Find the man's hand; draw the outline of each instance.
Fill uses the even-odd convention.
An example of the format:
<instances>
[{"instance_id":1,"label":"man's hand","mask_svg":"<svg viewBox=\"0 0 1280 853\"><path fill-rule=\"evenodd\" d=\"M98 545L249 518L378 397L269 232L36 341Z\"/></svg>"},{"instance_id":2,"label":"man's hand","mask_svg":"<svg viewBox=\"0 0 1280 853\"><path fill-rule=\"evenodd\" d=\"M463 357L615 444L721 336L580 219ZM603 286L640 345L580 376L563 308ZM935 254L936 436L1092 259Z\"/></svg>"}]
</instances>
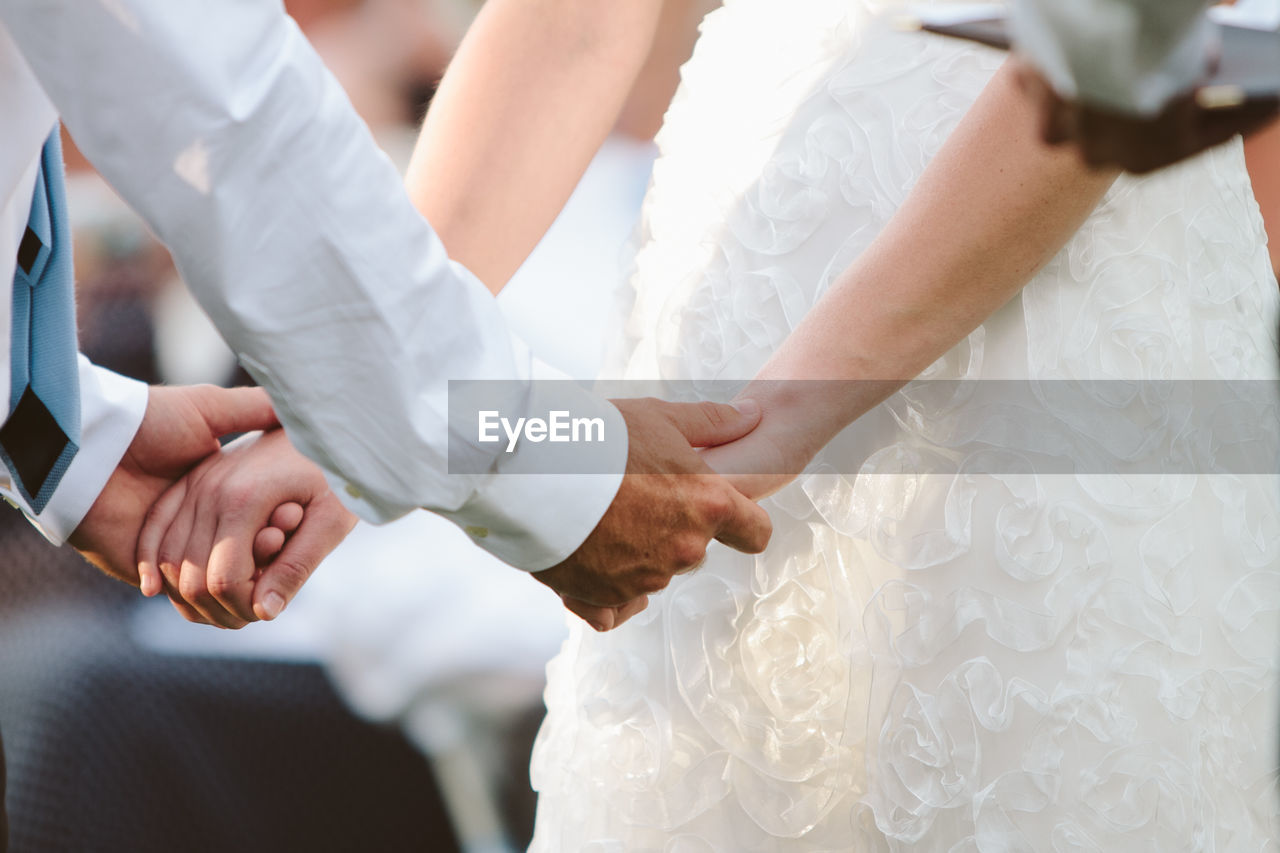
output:
<instances>
[{"instance_id":1,"label":"man's hand","mask_svg":"<svg viewBox=\"0 0 1280 853\"><path fill-rule=\"evenodd\" d=\"M702 562L711 538L746 553L759 553L767 546L772 531L769 516L710 469L695 449L733 442L752 431L760 421L759 407L749 402L733 406L712 403L676 404L647 399L614 401L628 425L629 453L626 475L615 500L589 538L568 560L533 576L560 594L566 606L598 630L609 631L645 608L647 595L665 589L673 575L692 570Z\"/></svg>"},{"instance_id":2,"label":"man's hand","mask_svg":"<svg viewBox=\"0 0 1280 853\"><path fill-rule=\"evenodd\" d=\"M134 586L140 584L135 557L138 538L145 516L160 495L194 466L219 449L219 438L226 434L277 427L278 423L267 394L259 389L224 389L213 386L151 387L146 412L134 440L92 507L68 542L107 574Z\"/></svg>"},{"instance_id":3,"label":"man's hand","mask_svg":"<svg viewBox=\"0 0 1280 853\"><path fill-rule=\"evenodd\" d=\"M241 438L205 461L163 495L151 509L138 541L138 564L151 589L159 585L160 576L176 608L188 620L237 629L253 621L275 619L320 563L346 536L357 522L331 491L320 469L293 448L282 429Z\"/></svg>"},{"instance_id":4,"label":"man's hand","mask_svg":"<svg viewBox=\"0 0 1280 853\"><path fill-rule=\"evenodd\" d=\"M1145 174L1168 166L1230 140L1238 134L1248 135L1261 129L1280 116L1280 98L1252 99L1229 103L1215 102L1215 89L1204 89L1177 97L1158 116L1148 117L1125 114L1079 102L1064 100L1037 70L1016 58L1018 80L1040 113L1042 137L1048 144L1074 146L1088 165L1101 168L1112 167L1138 174Z\"/></svg>"}]
</instances>

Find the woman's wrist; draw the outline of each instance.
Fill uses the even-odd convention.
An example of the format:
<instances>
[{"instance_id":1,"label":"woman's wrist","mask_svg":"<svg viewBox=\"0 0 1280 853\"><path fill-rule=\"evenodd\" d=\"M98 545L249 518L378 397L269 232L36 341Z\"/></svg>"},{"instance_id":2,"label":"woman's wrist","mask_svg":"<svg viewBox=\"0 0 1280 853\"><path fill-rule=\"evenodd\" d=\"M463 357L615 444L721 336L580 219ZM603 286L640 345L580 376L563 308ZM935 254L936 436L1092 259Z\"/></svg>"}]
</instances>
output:
<instances>
[{"instance_id":1,"label":"woman's wrist","mask_svg":"<svg viewBox=\"0 0 1280 853\"><path fill-rule=\"evenodd\" d=\"M767 431L775 445L786 450L790 466L795 467L794 475L853 419L846 415L846 407L840 396L844 382L828 380L794 379L757 379L750 384L743 395L758 402L762 410L762 429Z\"/></svg>"}]
</instances>

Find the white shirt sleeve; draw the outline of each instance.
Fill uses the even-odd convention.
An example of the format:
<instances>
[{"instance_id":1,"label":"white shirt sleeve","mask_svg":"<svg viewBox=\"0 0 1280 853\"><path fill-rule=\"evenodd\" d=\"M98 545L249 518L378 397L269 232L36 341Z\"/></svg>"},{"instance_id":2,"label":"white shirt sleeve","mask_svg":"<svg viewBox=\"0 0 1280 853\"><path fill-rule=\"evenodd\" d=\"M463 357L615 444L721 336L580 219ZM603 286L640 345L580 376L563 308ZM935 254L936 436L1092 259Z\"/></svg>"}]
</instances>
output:
<instances>
[{"instance_id":1,"label":"white shirt sleeve","mask_svg":"<svg viewBox=\"0 0 1280 853\"><path fill-rule=\"evenodd\" d=\"M381 523L423 506L462 524L479 544L509 563L534 571L550 566L570 555L600 520L616 492L625 466L626 442L615 440L609 474L495 476L521 467L519 456L495 444L471 448L493 461L486 474L448 474L448 380L532 378L539 367L526 348L509 334L493 297L470 273L448 259L439 239L411 204L398 176L343 93L277 0L109 0L0 0L0 16L86 156L171 249L181 274L246 368L268 390L295 445L328 471L344 501L365 519ZM614 407L582 390L574 401L574 415L603 418L612 437L625 436L625 425ZM539 409L537 385L511 395L507 408L517 417Z\"/></svg>"},{"instance_id":2,"label":"white shirt sleeve","mask_svg":"<svg viewBox=\"0 0 1280 853\"><path fill-rule=\"evenodd\" d=\"M63 544L90 509L130 445L144 416L148 397L147 385L91 364L84 356L79 356L79 378L81 397L81 437L79 449L42 512L35 515L12 483L7 469L0 465L0 496L22 511L55 546Z\"/></svg>"},{"instance_id":3,"label":"white shirt sleeve","mask_svg":"<svg viewBox=\"0 0 1280 853\"><path fill-rule=\"evenodd\" d=\"M1043 71L1059 94L1125 112L1154 116L1172 97L1193 87L1206 73L1215 42L1215 28L1206 14L1207 0L1015 0L1012 17L1014 36L1020 51Z\"/></svg>"}]
</instances>

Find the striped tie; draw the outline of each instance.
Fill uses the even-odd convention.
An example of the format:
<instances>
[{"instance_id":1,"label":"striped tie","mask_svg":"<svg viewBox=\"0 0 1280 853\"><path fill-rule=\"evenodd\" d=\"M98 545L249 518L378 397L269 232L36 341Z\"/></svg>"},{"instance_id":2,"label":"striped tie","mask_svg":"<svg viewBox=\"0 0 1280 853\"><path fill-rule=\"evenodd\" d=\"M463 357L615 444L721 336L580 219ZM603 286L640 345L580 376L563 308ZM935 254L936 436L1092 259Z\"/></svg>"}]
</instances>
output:
<instances>
[{"instance_id":1,"label":"striped tie","mask_svg":"<svg viewBox=\"0 0 1280 853\"><path fill-rule=\"evenodd\" d=\"M80 446L80 405L71 238L67 221L60 133L56 126L44 147L27 228L19 245L13 289L10 396L7 419L0 429L0 456L14 479L15 486L36 514L42 512Z\"/></svg>"}]
</instances>

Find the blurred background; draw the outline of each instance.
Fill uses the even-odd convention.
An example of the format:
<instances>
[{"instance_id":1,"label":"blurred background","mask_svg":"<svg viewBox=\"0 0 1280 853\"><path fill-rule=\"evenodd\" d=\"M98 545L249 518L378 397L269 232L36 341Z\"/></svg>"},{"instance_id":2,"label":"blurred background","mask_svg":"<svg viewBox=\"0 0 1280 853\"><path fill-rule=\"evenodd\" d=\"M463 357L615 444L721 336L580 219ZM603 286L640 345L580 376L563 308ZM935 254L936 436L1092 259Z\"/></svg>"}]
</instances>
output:
<instances>
[{"instance_id":1,"label":"blurred background","mask_svg":"<svg viewBox=\"0 0 1280 853\"><path fill-rule=\"evenodd\" d=\"M531 835L535 800L528 783L528 755L543 712L544 668L567 632L559 599L528 576L490 559L452 526L422 512L382 529L360 525L279 620L232 633L185 623L164 600L148 601L89 567L70 548L53 549L14 511L0 512L0 722L8 758L11 849L18 853L50 851L490 851L523 850ZM652 141L710 1L670 0L674 12L616 128L558 222L499 299L512 324L545 360L580 378L597 373L655 151ZM167 253L67 140L68 196L74 230L82 348L96 363L148 382L237 384L249 381L181 284ZM348 93L388 156L403 170L435 87L479 4L470 0L287 0L286 6Z\"/></svg>"}]
</instances>

